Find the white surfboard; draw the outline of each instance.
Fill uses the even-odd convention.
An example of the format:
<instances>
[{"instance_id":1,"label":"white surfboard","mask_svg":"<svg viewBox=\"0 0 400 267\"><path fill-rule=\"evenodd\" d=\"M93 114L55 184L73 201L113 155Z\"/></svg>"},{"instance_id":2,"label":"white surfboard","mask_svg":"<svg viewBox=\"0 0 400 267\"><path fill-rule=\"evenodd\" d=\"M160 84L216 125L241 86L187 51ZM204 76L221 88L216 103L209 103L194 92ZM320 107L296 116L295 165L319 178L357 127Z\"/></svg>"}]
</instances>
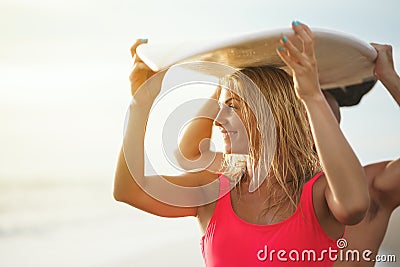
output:
<instances>
[{"instance_id":1,"label":"white surfboard","mask_svg":"<svg viewBox=\"0 0 400 267\"><path fill-rule=\"evenodd\" d=\"M279 40L283 34L300 47L299 39L295 38L291 28L257 32L217 39L192 42L186 42L163 44L150 41L148 44L139 46L136 53L149 67L155 71L167 68L178 63L197 61L208 61L222 63L238 69L251 66L273 65L289 71L276 52L276 48L279 44ZM351 96L348 103L340 103L342 107L357 104L363 95L372 88L376 81L373 73L374 63L377 53L371 45L351 35L327 29L312 28L315 38L315 51L318 65L321 88L335 90L339 93L336 97L346 101L349 93L361 96ZM348 93L340 92L341 88Z\"/></svg>"}]
</instances>

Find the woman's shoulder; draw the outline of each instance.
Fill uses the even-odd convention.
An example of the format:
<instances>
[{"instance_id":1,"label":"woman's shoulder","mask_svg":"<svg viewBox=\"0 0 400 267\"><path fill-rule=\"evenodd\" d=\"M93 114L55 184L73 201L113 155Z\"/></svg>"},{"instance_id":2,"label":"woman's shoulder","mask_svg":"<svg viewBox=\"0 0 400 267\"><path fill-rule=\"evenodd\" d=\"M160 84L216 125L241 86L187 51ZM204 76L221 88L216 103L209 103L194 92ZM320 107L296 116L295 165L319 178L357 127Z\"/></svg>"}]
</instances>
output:
<instances>
[{"instance_id":1,"label":"woman's shoulder","mask_svg":"<svg viewBox=\"0 0 400 267\"><path fill-rule=\"evenodd\" d=\"M312 202L313 210L318 221L325 234L332 239L337 239L343 232L343 226L335 218L330 211L329 207L326 200L326 189L328 185L327 180L325 174L321 174L319 177L314 180L311 190Z\"/></svg>"},{"instance_id":2,"label":"woman's shoulder","mask_svg":"<svg viewBox=\"0 0 400 267\"><path fill-rule=\"evenodd\" d=\"M325 174L322 172L314 176L308 181L306 183L304 186L303 191L306 191L310 196L313 201L314 208L316 211L316 205L322 204L327 201L325 201L325 192L327 185L327 180Z\"/></svg>"}]
</instances>

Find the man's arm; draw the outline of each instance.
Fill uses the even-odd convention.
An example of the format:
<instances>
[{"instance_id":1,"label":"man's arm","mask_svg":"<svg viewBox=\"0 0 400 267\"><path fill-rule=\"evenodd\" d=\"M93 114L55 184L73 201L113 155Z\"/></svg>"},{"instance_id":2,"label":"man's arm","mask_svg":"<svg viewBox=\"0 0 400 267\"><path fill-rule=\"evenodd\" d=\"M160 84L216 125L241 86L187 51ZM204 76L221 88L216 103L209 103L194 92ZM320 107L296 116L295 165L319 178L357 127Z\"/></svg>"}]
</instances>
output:
<instances>
[{"instance_id":1,"label":"man's arm","mask_svg":"<svg viewBox=\"0 0 400 267\"><path fill-rule=\"evenodd\" d=\"M372 177L372 187L379 192L383 193L385 197L384 201L390 209L394 209L400 205L400 157L397 160L381 162L365 166L365 171L368 177ZM374 74L382 83L392 96L400 107L400 77L395 71L392 52L392 47L389 45L385 45L373 43L371 44L376 50L378 54L375 64Z\"/></svg>"},{"instance_id":2,"label":"man's arm","mask_svg":"<svg viewBox=\"0 0 400 267\"><path fill-rule=\"evenodd\" d=\"M382 83L392 96L400 107L400 77L396 72L394 66L392 51L392 46L388 45L384 45L374 43L370 44L375 48L378 54L375 64L374 74Z\"/></svg>"},{"instance_id":3,"label":"man's arm","mask_svg":"<svg viewBox=\"0 0 400 267\"><path fill-rule=\"evenodd\" d=\"M383 194L384 198L383 200L388 208L392 210L396 208L400 205L400 158L392 161L387 161L371 164L364 167L366 175L369 177L372 177L372 183L371 185L373 189Z\"/></svg>"}]
</instances>

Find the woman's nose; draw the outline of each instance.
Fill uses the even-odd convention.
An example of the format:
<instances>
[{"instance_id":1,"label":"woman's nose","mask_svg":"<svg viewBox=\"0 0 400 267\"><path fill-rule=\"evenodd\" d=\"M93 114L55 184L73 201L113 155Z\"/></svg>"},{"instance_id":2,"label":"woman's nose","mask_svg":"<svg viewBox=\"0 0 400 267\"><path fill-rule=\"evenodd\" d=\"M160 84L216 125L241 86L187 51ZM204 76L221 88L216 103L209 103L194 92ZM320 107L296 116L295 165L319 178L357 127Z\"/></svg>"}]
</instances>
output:
<instances>
[{"instance_id":1,"label":"woman's nose","mask_svg":"<svg viewBox=\"0 0 400 267\"><path fill-rule=\"evenodd\" d=\"M226 117L224 113L225 113L223 108L221 108L218 113L214 120L214 125L220 127L222 127L226 122L226 118L224 117Z\"/></svg>"}]
</instances>

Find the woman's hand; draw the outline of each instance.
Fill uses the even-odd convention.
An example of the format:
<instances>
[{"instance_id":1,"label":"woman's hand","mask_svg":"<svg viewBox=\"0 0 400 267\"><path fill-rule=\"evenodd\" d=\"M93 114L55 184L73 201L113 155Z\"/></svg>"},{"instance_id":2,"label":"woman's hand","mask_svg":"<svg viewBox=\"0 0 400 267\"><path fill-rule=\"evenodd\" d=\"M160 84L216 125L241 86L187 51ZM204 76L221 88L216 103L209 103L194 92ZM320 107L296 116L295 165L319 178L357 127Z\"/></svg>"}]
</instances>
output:
<instances>
[{"instance_id":1,"label":"woman's hand","mask_svg":"<svg viewBox=\"0 0 400 267\"><path fill-rule=\"evenodd\" d=\"M132 97L136 93L139 87L147 80L156 73L149 68L137 55L136 52L137 47L140 45L147 43L147 39L138 39L135 43L131 48L131 53L132 57L134 60L134 64L133 68L129 77L131 84L131 91Z\"/></svg>"},{"instance_id":2,"label":"woman's hand","mask_svg":"<svg viewBox=\"0 0 400 267\"><path fill-rule=\"evenodd\" d=\"M134 60L134 65L131 73L129 77L131 84L131 93L133 97L133 102L130 104L145 106L149 108L159 93L161 89L163 79L167 70L164 70L156 73L149 68L137 55L136 50L138 46L147 43L147 39L138 39L135 43L131 48L131 54ZM146 84L142 90L138 90L146 81Z\"/></svg>"},{"instance_id":3,"label":"woman's hand","mask_svg":"<svg viewBox=\"0 0 400 267\"><path fill-rule=\"evenodd\" d=\"M294 84L297 96L302 100L305 100L309 98L313 98L316 96L321 96L321 91L319 83L317 65L314 50L314 38L313 34L307 25L299 23L298 21L293 21L292 26L295 33L295 37L299 39L302 44L302 48L300 49L294 45L294 43L285 36L282 36L280 41L282 45L277 48L277 53L292 71L293 75Z\"/></svg>"}]
</instances>

